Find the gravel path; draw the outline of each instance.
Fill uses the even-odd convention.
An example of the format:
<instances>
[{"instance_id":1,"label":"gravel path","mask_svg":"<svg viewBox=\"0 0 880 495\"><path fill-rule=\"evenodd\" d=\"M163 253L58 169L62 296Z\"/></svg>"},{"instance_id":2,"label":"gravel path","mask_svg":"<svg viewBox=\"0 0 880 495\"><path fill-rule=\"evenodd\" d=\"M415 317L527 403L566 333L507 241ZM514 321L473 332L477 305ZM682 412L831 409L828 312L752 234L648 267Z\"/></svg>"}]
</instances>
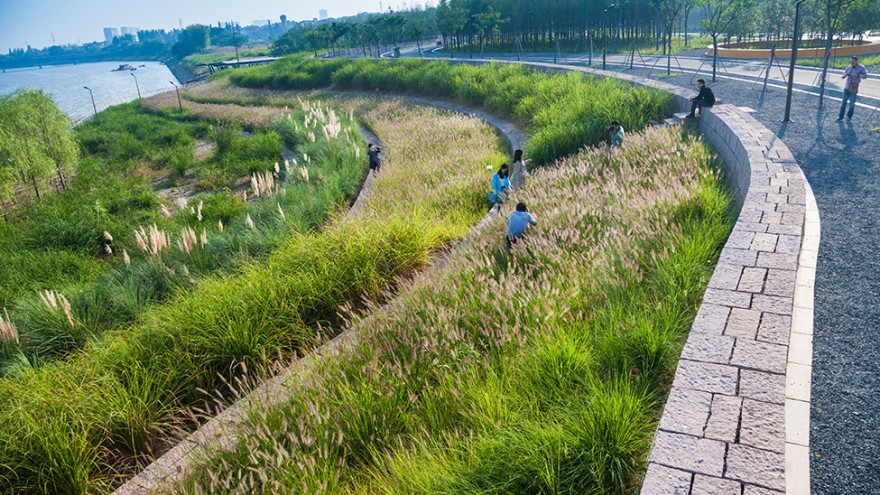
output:
<instances>
[{"instance_id":1,"label":"gravel path","mask_svg":"<svg viewBox=\"0 0 880 495\"><path fill-rule=\"evenodd\" d=\"M757 119L779 135L794 154L810 183L816 197L822 222L822 235L816 279L811 434L812 493L820 495L880 494L880 304L880 254L880 134L871 130L880 125L880 113L858 107L852 123L835 123L840 102L828 99L826 112L819 111L817 97L794 93L790 124L782 123L785 101L785 91L769 88L764 98L760 97L760 85L722 80L710 86L724 102L753 108ZM691 87L692 76L662 77L665 82Z\"/></svg>"}]
</instances>

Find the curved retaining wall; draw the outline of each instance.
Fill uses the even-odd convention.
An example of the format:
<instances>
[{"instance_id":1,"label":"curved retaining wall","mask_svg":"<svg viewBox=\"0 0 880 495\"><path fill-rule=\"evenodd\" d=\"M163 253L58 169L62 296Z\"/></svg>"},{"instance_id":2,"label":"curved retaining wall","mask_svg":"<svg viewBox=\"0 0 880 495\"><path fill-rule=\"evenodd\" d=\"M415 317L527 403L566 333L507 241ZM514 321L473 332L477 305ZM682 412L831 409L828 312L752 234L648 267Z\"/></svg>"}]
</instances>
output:
<instances>
[{"instance_id":1,"label":"curved retaining wall","mask_svg":"<svg viewBox=\"0 0 880 495\"><path fill-rule=\"evenodd\" d=\"M809 421L812 350L813 290L819 241L819 215L812 192L792 153L778 137L744 110L732 105L720 105L706 110L698 122L700 131L723 161L723 169L740 211L734 229L722 251L681 356L650 455L641 495L683 495L687 494L748 495L809 494ZM525 62L541 71L574 71L615 78L672 93L675 111L689 111L691 93L683 88L645 78L575 66ZM458 63L487 63L463 60Z\"/></svg>"},{"instance_id":2,"label":"curved retaining wall","mask_svg":"<svg viewBox=\"0 0 880 495\"><path fill-rule=\"evenodd\" d=\"M747 49L748 43L732 43L724 45L718 44L718 58L753 59L769 59L771 49ZM876 53L880 52L880 43L871 41L852 46L844 46L832 48L831 57L857 56ZM825 54L824 42L822 47L798 48L798 57L803 58L822 58ZM776 50L776 58L791 58L791 39L786 42L780 42ZM711 44L707 49L706 55L712 57L715 51Z\"/></svg>"}]
</instances>

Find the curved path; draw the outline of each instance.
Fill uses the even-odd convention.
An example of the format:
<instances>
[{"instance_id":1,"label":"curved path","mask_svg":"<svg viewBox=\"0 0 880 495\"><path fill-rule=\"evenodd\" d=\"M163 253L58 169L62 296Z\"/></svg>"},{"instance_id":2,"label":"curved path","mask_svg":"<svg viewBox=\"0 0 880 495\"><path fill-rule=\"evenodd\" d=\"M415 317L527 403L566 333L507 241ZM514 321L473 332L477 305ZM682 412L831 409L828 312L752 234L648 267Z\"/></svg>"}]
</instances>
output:
<instances>
[{"instance_id":1,"label":"curved path","mask_svg":"<svg viewBox=\"0 0 880 495\"><path fill-rule=\"evenodd\" d=\"M151 493L171 484L185 475L189 466L204 456L206 449L231 448L237 440L237 427L247 416L248 404L255 401L268 406L277 403L285 398L287 380L293 379L303 370L308 368L314 359L340 352L342 348L355 342L357 338L356 330L348 329L307 356L297 361L266 382L259 386L252 392L210 420L115 491L114 495L138 495ZM421 98L384 95L388 97L452 111L479 118L494 128L499 136L508 147L511 155L515 149L522 147L526 140L525 135L511 123L492 115L445 102ZM369 173L359 194L352 207L345 215L348 219L361 208L369 196L375 173ZM474 228L459 245L458 250L488 224L499 211L494 207ZM361 130L370 141L381 145L379 137L365 129Z\"/></svg>"}]
</instances>

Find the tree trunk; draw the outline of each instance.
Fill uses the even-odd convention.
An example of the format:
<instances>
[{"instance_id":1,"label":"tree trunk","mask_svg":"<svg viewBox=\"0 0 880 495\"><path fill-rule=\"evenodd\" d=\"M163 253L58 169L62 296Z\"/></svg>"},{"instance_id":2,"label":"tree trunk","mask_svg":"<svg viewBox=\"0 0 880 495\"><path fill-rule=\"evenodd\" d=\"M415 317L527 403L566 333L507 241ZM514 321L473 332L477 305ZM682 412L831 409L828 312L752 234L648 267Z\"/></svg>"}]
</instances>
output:
<instances>
[{"instance_id":1,"label":"tree trunk","mask_svg":"<svg viewBox=\"0 0 880 495\"><path fill-rule=\"evenodd\" d=\"M36 195L37 199L41 199L41 195L38 186L37 178L36 175L32 175L32 180Z\"/></svg>"},{"instance_id":2,"label":"tree trunk","mask_svg":"<svg viewBox=\"0 0 880 495\"><path fill-rule=\"evenodd\" d=\"M833 35L831 13L831 0L825 0L826 8L826 25L827 31L826 36L825 53L820 86L819 105L821 109L824 105L824 99L827 73L828 71L833 40Z\"/></svg>"},{"instance_id":3,"label":"tree trunk","mask_svg":"<svg viewBox=\"0 0 880 495\"><path fill-rule=\"evenodd\" d=\"M712 78L712 82L716 82L717 58L718 43L717 40L717 33L712 35L713 41L713 55Z\"/></svg>"}]
</instances>

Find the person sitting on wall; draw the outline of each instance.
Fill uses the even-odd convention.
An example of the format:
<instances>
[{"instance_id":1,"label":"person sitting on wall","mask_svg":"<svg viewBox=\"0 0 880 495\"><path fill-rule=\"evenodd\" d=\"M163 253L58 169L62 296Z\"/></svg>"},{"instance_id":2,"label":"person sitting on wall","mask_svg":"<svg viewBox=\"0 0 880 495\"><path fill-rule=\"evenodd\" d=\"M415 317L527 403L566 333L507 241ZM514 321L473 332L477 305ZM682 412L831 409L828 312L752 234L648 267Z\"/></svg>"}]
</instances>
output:
<instances>
[{"instance_id":1,"label":"person sitting on wall","mask_svg":"<svg viewBox=\"0 0 880 495\"><path fill-rule=\"evenodd\" d=\"M537 222L527 210L526 204L521 202L516 205L516 211L512 212L509 217L507 234L506 235L507 248L510 249L513 244L516 244L519 238L523 237L529 225L537 226Z\"/></svg>"},{"instance_id":2,"label":"person sitting on wall","mask_svg":"<svg viewBox=\"0 0 880 495\"><path fill-rule=\"evenodd\" d=\"M698 79L697 82L699 92L697 96L691 98L692 103L690 112L687 116L687 118L695 118L695 113L698 108L700 111L700 115L702 115L702 109L706 107L712 107L715 103L715 97L712 90L705 86L705 79Z\"/></svg>"}]
</instances>

